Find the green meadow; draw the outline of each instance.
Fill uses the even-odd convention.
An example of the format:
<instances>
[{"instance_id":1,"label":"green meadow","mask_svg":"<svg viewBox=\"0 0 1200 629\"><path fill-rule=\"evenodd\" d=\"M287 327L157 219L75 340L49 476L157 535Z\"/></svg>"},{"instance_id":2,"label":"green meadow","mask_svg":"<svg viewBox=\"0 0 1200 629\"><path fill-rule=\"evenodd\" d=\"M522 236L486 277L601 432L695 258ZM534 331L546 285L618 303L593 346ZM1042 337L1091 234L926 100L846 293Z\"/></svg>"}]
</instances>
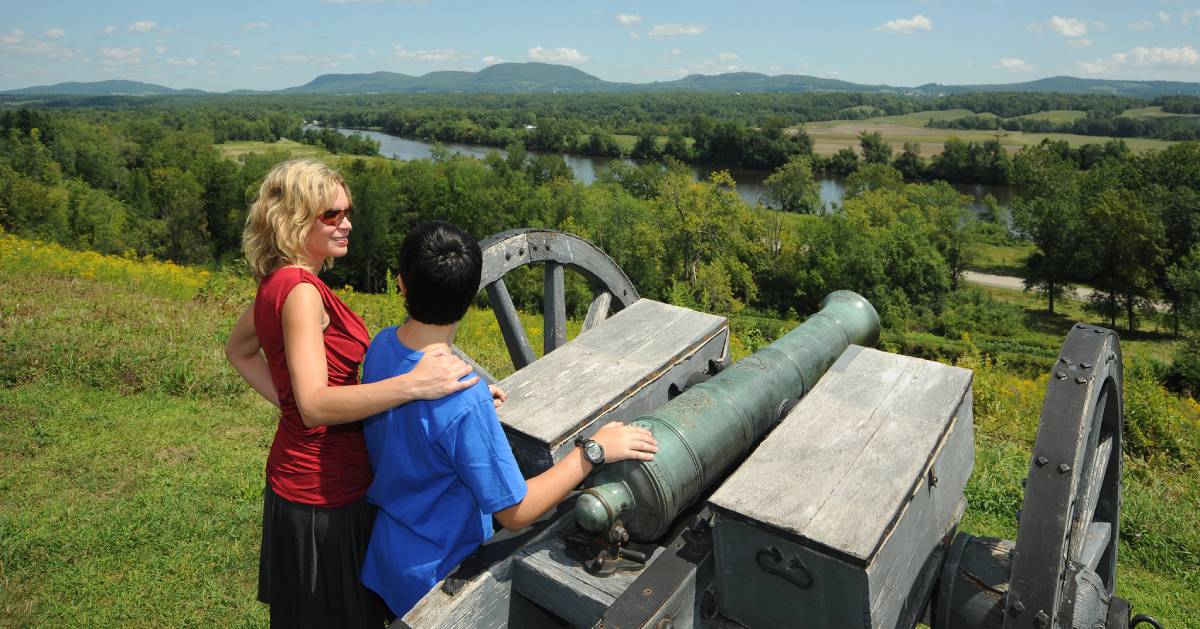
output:
<instances>
[{"instance_id":1,"label":"green meadow","mask_svg":"<svg viewBox=\"0 0 1200 629\"><path fill-rule=\"evenodd\" d=\"M228 329L252 296L252 283L243 277L143 259L82 253L0 234L0 347L0 421L6 437L0 449L0 626L264 626L267 609L255 601L263 467L275 424L274 409L251 393L225 362L222 350ZM1127 342L1126 397L1128 435L1118 590L1133 602L1135 613L1152 613L1170 627L1200 627L1200 473L1197 464L1200 406L1161 389L1138 356L1167 341L1163 333L1148 332ZM943 359L975 370L976 468L968 490L969 507L961 528L976 535L1013 538L1046 379L1039 365L1052 360L1073 316L1088 317L1077 305L1063 306L1067 314L1038 318L1039 300L1007 302L1025 321L1003 347L998 339L964 335L948 339L893 330L884 335L883 348ZM499 377L512 372L494 318L487 309L472 309L460 330L459 344ZM342 295L374 331L403 318L403 306L396 297L341 290ZM774 338L796 322L733 319L735 358ZM523 319L531 338L541 338L541 317L530 314Z\"/></svg>"}]
</instances>

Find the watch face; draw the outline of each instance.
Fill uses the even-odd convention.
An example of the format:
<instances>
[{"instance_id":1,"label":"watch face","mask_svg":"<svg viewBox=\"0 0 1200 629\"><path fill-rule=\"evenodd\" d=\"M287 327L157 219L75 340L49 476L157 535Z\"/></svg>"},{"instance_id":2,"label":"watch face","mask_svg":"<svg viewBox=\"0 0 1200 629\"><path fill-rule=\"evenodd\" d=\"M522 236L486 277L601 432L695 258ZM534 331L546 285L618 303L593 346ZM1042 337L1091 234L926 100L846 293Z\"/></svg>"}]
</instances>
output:
<instances>
[{"instance_id":1,"label":"watch face","mask_svg":"<svg viewBox=\"0 0 1200 629\"><path fill-rule=\"evenodd\" d=\"M598 442L590 441L585 445L584 454L588 460L593 463L600 463L603 459L603 448Z\"/></svg>"}]
</instances>

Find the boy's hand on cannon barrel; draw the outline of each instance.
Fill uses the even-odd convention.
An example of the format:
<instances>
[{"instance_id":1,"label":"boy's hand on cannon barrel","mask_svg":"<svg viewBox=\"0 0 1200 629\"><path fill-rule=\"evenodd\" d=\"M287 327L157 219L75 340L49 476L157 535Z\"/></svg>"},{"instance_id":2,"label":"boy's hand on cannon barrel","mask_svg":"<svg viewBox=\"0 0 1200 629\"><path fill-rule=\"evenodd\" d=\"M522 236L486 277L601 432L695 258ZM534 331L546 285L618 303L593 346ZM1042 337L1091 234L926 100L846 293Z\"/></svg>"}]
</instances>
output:
<instances>
[{"instance_id":1,"label":"boy's hand on cannon barrel","mask_svg":"<svg viewBox=\"0 0 1200 629\"><path fill-rule=\"evenodd\" d=\"M652 460L657 449L657 443L652 434L648 429L638 426L626 425L621 422L612 422L605 425L594 434L592 439L600 443L604 450L604 462L609 463L630 459L646 461Z\"/></svg>"},{"instance_id":2,"label":"boy's hand on cannon barrel","mask_svg":"<svg viewBox=\"0 0 1200 629\"><path fill-rule=\"evenodd\" d=\"M411 392L413 399L438 399L452 393L468 388L478 382L479 377L475 376L466 380L459 380L472 371L471 367L448 350L436 349L425 353L418 363L409 373Z\"/></svg>"}]
</instances>

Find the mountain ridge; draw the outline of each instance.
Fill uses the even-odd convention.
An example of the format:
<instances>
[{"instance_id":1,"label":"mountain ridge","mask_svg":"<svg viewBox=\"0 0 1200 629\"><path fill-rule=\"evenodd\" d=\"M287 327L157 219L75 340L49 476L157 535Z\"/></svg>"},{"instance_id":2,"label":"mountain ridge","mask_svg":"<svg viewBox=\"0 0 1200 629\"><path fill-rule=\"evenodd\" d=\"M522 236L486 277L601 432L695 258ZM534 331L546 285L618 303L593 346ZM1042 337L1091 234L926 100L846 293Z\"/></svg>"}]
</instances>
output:
<instances>
[{"instance_id":1,"label":"mountain ridge","mask_svg":"<svg viewBox=\"0 0 1200 629\"><path fill-rule=\"evenodd\" d=\"M568 65L527 62L494 64L478 71L440 70L417 76L387 71L323 74L304 84L278 90L232 90L223 94L362 94L454 92L468 93L645 92L713 92L796 93L832 91L886 93L933 96L977 92L1044 92L1102 94L1148 98L1169 95L1200 95L1200 82L1089 79L1059 75L1019 83L951 85L928 83L913 87L857 83L836 79L794 74L773 75L751 72L737 72L712 75L692 74L675 80L646 83L609 82ZM124 80L106 80L94 82L74 82L35 86L0 92L10 95L138 96L222 94L192 89L176 89L154 84Z\"/></svg>"}]
</instances>

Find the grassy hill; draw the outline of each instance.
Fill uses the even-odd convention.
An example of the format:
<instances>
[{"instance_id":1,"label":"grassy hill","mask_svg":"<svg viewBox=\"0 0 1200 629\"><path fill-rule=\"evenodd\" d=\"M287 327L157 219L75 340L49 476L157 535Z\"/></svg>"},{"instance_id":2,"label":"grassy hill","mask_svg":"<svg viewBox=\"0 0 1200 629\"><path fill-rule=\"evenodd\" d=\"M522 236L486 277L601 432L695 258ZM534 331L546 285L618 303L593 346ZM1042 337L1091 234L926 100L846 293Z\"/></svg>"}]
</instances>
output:
<instances>
[{"instance_id":1,"label":"grassy hill","mask_svg":"<svg viewBox=\"0 0 1200 629\"><path fill-rule=\"evenodd\" d=\"M267 610L254 599L264 466L275 423L274 409L253 395L225 363L221 349L233 320L249 300L253 287L246 278L150 260L83 253L0 235L0 343L4 357L0 364L0 493L0 626L56 626L84 622L100 627L137 625L262 626ZM1128 365L1126 392L1128 422L1151 454L1127 457L1119 584L1120 593L1134 602L1136 612L1152 613L1173 627L1200 627L1200 486L1196 459L1165 446L1172 439L1192 449L1200 406L1167 394L1136 364ZM976 468L968 490L969 507L961 528L977 535L1013 537L1046 377L1024 376L978 351L971 338L956 339L966 350L940 346L945 338L909 338L892 331L883 347L943 356L975 370ZM488 310L472 309L460 330L459 344L499 376L512 372L494 318ZM403 318L403 305L394 297L341 290L341 295L373 331ZM796 322L757 321L734 319L734 353L738 358L790 328ZM1025 331L1029 343L1054 345L1064 329ZM540 336L541 317L523 316L532 339ZM577 334L580 322L572 320L568 333Z\"/></svg>"}]
</instances>

